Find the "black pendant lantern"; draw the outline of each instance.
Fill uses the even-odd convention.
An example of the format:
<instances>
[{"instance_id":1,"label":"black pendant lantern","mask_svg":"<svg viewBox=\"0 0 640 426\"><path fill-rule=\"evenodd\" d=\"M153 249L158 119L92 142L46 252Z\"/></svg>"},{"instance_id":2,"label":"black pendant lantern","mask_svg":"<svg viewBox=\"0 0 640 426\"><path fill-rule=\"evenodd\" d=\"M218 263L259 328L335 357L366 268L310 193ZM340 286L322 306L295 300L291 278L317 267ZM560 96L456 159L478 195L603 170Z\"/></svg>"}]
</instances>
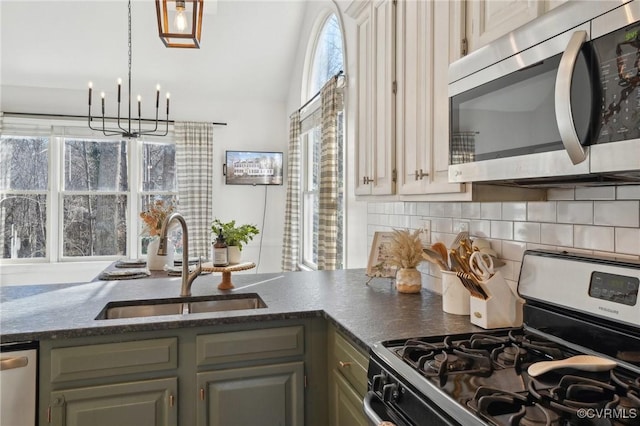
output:
<instances>
[{"instance_id":1,"label":"black pendant lantern","mask_svg":"<svg viewBox=\"0 0 640 426\"><path fill-rule=\"evenodd\" d=\"M204 0L155 0L158 24L159 36L166 47L177 48L200 48L200 43L203 13L203 4Z\"/></svg>"}]
</instances>

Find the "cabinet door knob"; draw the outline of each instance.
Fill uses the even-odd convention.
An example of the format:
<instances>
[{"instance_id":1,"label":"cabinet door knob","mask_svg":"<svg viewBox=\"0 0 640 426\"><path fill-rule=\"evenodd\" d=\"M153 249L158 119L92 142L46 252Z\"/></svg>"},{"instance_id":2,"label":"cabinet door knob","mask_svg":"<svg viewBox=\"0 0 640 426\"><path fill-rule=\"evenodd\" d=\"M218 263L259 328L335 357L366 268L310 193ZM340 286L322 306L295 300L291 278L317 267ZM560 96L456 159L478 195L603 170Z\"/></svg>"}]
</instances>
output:
<instances>
[{"instance_id":1,"label":"cabinet door knob","mask_svg":"<svg viewBox=\"0 0 640 426\"><path fill-rule=\"evenodd\" d=\"M352 363L350 362L339 361L339 366L342 368L350 367Z\"/></svg>"}]
</instances>

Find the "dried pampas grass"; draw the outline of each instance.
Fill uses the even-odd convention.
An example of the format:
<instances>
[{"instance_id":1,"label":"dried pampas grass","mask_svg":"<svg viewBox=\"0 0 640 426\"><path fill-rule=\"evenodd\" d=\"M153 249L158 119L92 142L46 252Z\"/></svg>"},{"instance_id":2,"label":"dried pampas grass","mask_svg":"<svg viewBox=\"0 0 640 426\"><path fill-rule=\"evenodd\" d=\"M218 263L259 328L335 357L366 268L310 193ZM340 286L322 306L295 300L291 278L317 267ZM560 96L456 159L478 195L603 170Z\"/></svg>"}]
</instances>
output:
<instances>
[{"instance_id":1,"label":"dried pampas grass","mask_svg":"<svg viewBox=\"0 0 640 426\"><path fill-rule=\"evenodd\" d=\"M422 255L423 251L423 246L420 237L420 230L417 230L412 233L407 230L394 230L391 240L386 247L387 263L398 268L415 268L423 259Z\"/></svg>"}]
</instances>

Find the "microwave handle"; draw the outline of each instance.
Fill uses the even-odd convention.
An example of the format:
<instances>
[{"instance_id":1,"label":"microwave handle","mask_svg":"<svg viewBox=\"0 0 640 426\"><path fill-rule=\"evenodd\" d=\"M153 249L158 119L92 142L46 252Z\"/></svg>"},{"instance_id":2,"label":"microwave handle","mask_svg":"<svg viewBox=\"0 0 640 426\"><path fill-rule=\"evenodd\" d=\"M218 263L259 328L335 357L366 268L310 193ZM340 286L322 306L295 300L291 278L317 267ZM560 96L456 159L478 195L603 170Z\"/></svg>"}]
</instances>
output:
<instances>
[{"instance_id":1,"label":"microwave handle","mask_svg":"<svg viewBox=\"0 0 640 426\"><path fill-rule=\"evenodd\" d=\"M577 164L583 162L587 156L587 152L581 144L574 125L573 116L571 108L571 82L576 62L582 46L588 37L586 31L582 30L573 33L568 44L566 49L561 58L558 69L555 87L555 113L561 139L566 150L573 164Z\"/></svg>"}]
</instances>

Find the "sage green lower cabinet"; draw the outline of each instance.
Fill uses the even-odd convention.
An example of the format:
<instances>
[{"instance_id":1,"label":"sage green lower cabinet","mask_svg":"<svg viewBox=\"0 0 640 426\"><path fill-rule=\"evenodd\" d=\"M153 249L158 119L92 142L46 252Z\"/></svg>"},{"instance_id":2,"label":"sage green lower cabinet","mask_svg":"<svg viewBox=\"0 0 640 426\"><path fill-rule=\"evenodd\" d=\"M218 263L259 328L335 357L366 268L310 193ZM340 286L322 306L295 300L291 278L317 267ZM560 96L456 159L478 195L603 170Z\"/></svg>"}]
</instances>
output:
<instances>
[{"instance_id":1,"label":"sage green lower cabinet","mask_svg":"<svg viewBox=\"0 0 640 426\"><path fill-rule=\"evenodd\" d=\"M51 422L55 425L80 426L86 425L97 426L168 426L177 425L177 409L173 405L173 400L178 390L178 382L177 378L164 379L117 384L55 391L51 393Z\"/></svg>"},{"instance_id":2,"label":"sage green lower cabinet","mask_svg":"<svg viewBox=\"0 0 640 426\"><path fill-rule=\"evenodd\" d=\"M198 426L240 426L253 425L298 426L304 425L304 362L299 362L230 369L199 373L197 381L201 396L198 406Z\"/></svg>"},{"instance_id":3,"label":"sage green lower cabinet","mask_svg":"<svg viewBox=\"0 0 640 426\"><path fill-rule=\"evenodd\" d=\"M332 424L343 426L368 426L369 422L363 413L363 399L362 395L358 394L354 389L338 371L334 370L330 372L331 376L330 383L331 389L330 391L333 397L330 403L332 407Z\"/></svg>"},{"instance_id":4,"label":"sage green lower cabinet","mask_svg":"<svg viewBox=\"0 0 640 426\"><path fill-rule=\"evenodd\" d=\"M367 379L368 357L354 342L331 325L328 329L328 358L329 426L356 426L369 424L364 411L363 400L367 390Z\"/></svg>"},{"instance_id":5,"label":"sage green lower cabinet","mask_svg":"<svg viewBox=\"0 0 640 426\"><path fill-rule=\"evenodd\" d=\"M57 338L40 341L38 426L192 426L196 425L253 426L327 426L327 324L324 318L295 319L185 327L68 338Z\"/></svg>"}]
</instances>

